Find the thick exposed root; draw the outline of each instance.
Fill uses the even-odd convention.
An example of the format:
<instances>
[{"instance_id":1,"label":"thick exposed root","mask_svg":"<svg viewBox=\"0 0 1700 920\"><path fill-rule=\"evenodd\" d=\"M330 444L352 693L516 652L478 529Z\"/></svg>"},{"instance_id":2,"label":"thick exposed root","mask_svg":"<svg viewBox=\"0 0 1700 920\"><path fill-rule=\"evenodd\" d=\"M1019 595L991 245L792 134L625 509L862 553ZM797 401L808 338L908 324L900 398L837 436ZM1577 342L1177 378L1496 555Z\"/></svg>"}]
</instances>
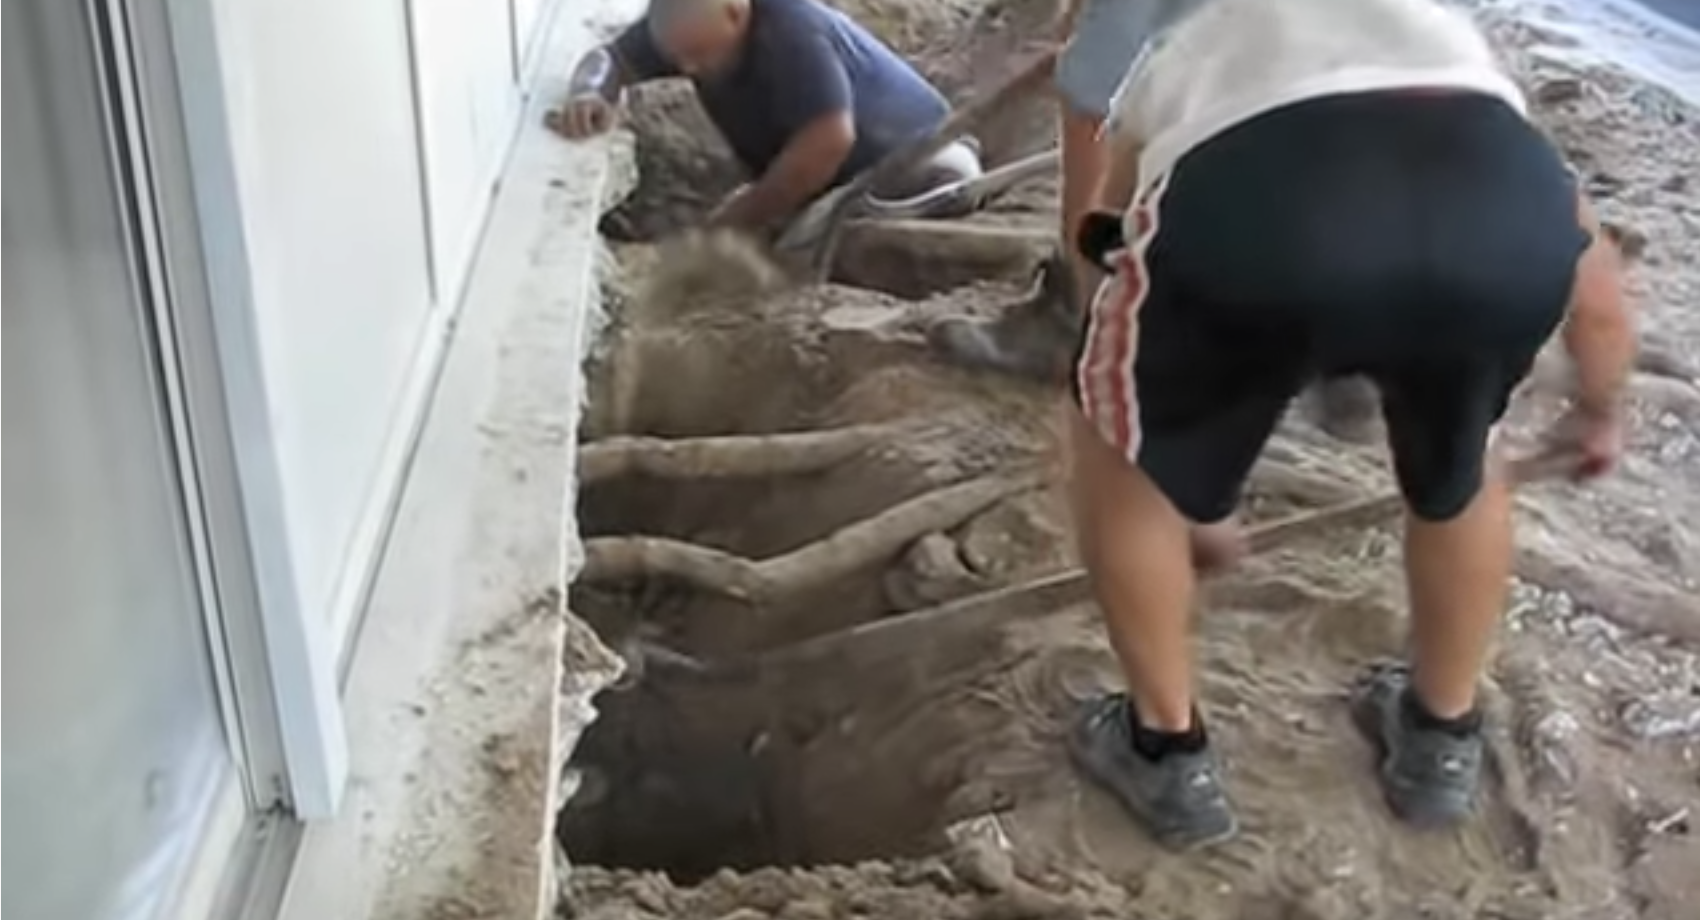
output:
<instances>
[{"instance_id":1,"label":"thick exposed root","mask_svg":"<svg viewBox=\"0 0 1700 920\"><path fill-rule=\"evenodd\" d=\"M901 425L865 425L836 429L777 434L676 439L649 437L612 437L592 443L581 449L579 471L581 482L588 485L615 478L634 475L673 480L703 480L801 475L828 469L865 452L903 429Z\"/></svg>"},{"instance_id":2,"label":"thick exposed root","mask_svg":"<svg viewBox=\"0 0 1700 920\"><path fill-rule=\"evenodd\" d=\"M1653 376L1700 384L1700 364L1695 361L1683 346L1667 337L1648 334L1642 337L1636 360L1636 370Z\"/></svg>"},{"instance_id":3,"label":"thick exposed root","mask_svg":"<svg viewBox=\"0 0 1700 920\"><path fill-rule=\"evenodd\" d=\"M1092 593L1085 569L1072 570L970 596L924 611L891 618L823 636L730 666L735 669L800 666L804 670L832 661L870 666L907 650L944 643L977 630L995 630L1005 625L1086 602ZM1246 552L1265 553L1323 533L1371 526L1388 520L1403 508L1401 496L1392 492L1296 514L1245 529ZM1513 480L1525 483L1555 477L1566 467L1563 455L1542 455L1512 465Z\"/></svg>"},{"instance_id":4,"label":"thick exposed root","mask_svg":"<svg viewBox=\"0 0 1700 920\"><path fill-rule=\"evenodd\" d=\"M907 545L932 531L949 530L1003 498L1038 487L1042 479L1032 472L1012 475L987 477L938 489L900 504L789 553L756 562L716 549L669 538L637 536L595 538L585 542L585 564L580 579L590 583L642 578L663 578L685 582L707 591L760 605L841 579L898 554Z\"/></svg>"},{"instance_id":5,"label":"thick exposed root","mask_svg":"<svg viewBox=\"0 0 1700 920\"><path fill-rule=\"evenodd\" d=\"M1700 598L1605 566L1557 558L1551 555L1531 551L1520 554L1517 566L1520 575L1530 582L1551 587L1561 587L1579 606L1633 633L1665 638L1700 649Z\"/></svg>"},{"instance_id":6,"label":"thick exposed root","mask_svg":"<svg viewBox=\"0 0 1700 920\"><path fill-rule=\"evenodd\" d=\"M1054 247L1054 232L1045 227L1023 227L966 222L918 220L856 221L846 225L836 253L832 277L846 283L866 285L903 297L920 297L962 285L995 280L1026 279Z\"/></svg>"}]
</instances>

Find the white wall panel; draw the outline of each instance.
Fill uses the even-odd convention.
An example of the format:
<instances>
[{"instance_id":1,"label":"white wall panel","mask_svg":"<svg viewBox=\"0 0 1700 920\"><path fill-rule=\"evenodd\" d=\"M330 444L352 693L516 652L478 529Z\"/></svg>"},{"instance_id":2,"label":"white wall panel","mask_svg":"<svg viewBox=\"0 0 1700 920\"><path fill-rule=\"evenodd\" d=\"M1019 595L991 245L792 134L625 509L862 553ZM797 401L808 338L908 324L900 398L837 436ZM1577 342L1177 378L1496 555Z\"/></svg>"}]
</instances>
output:
<instances>
[{"instance_id":1,"label":"white wall panel","mask_svg":"<svg viewBox=\"0 0 1700 920\"><path fill-rule=\"evenodd\" d=\"M301 602L309 612L343 616L335 600L346 566L369 563L356 533L376 542L364 521L380 483L386 444L394 442L409 379L429 332L433 302L413 105L405 0L219 0L215 9L237 183L246 236L265 385Z\"/></svg>"},{"instance_id":2,"label":"white wall panel","mask_svg":"<svg viewBox=\"0 0 1700 920\"><path fill-rule=\"evenodd\" d=\"M507 0L410 0L417 96L436 286L440 296L457 299L511 138L520 98L514 76L512 20Z\"/></svg>"},{"instance_id":3,"label":"white wall panel","mask_svg":"<svg viewBox=\"0 0 1700 920\"><path fill-rule=\"evenodd\" d=\"M515 69L523 81L529 75L534 57L543 44L539 41L541 28L549 7L562 0L509 0L512 12L513 47L515 52Z\"/></svg>"}]
</instances>

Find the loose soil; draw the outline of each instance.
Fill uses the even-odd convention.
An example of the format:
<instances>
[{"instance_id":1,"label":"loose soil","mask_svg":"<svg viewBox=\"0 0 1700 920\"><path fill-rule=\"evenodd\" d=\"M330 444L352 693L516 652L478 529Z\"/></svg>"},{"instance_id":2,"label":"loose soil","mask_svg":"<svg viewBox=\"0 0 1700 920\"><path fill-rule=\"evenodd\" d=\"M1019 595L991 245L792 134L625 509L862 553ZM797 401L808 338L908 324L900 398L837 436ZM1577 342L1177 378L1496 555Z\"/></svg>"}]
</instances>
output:
<instances>
[{"instance_id":1,"label":"loose soil","mask_svg":"<svg viewBox=\"0 0 1700 920\"><path fill-rule=\"evenodd\" d=\"M1485 690L1493 758L1479 817L1453 833L1417 834L1394 823L1376 795L1371 750L1350 728L1343 692L1366 664L1401 651L1405 606L1396 533L1384 526L1324 533L1259 554L1207 587L1196 637L1204 701L1244 825L1236 842L1182 857L1156 850L1114 804L1079 780L1062 755L1058 734L1074 701L1117 680L1093 608L1072 603L972 618L937 614L935 605L1072 566L1060 494L1060 394L1039 386L942 367L927 356L921 330L938 315L991 312L1019 294L1021 275L1043 247L1053 189L1035 188L970 220L992 240L954 236L923 261L897 258L915 242L871 234L828 285L738 301L708 295L669 302L639 295L656 253L649 241L687 226L739 178L684 89L648 86L632 101L641 186L604 224L618 262L605 282L615 316L593 365L580 513L589 562L571 603L632 666L573 756L576 784L558 833L573 864L561 915L603 920L1025 917L1356 918L1687 918L1700 894L1700 835L1700 584L1700 373L1677 343L1700 341L1700 113L1614 72L1566 70L1521 52L1542 35L1485 11L1483 18L1538 104L1540 119L1586 176L1608 217L1646 237L1636 281L1647 348L1635 385L1633 450L1621 473L1596 486L1537 485L1520 494L1519 583ZM1040 32L1051 11L1043 0L866 0L852 7L960 98L988 82L986 67ZM1390 489L1381 449L1338 442L1294 412L1255 473L1246 509L1256 522ZM1556 412L1564 374L1556 356L1535 376L1507 428L1526 444ZM1027 113L1029 140L1049 134L1043 105Z\"/></svg>"}]
</instances>

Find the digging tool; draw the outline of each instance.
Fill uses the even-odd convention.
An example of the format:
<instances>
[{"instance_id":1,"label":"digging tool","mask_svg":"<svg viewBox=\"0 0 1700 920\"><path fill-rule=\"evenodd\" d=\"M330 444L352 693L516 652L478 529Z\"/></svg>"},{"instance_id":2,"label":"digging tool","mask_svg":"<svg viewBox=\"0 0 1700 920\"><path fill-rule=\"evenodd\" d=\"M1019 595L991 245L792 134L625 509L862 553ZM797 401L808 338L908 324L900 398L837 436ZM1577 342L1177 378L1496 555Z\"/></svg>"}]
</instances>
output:
<instances>
[{"instance_id":1,"label":"digging tool","mask_svg":"<svg viewBox=\"0 0 1700 920\"><path fill-rule=\"evenodd\" d=\"M1028 64L1001 86L961 107L931 132L898 148L805 211L780 235L774 249L803 257L815 281L825 280L844 223L865 207L871 190L911 171L954 141L970 132L991 116L1042 85L1052 74L1056 52L1047 52ZM946 188L945 194L970 194L1001 188L1036 171L1043 163L1031 157L978 178Z\"/></svg>"},{"instance_id":2,"label":"digging tool","mask_svg":"<svg viewBox=\"0 0 1700 920\"><path fill-rule=\"evenodd\" d=\"M849 662L858 666L890 656L905 654L928 642L950 642L952 636L971 637L1002 624L1017 622L1091 600L1091 584L1084 569L1075 569L963 598L922 611L886 618L808 640L778 650L714 662L702 662L692 672L706 678L740 679L756 672L801 671ZM1301 513L1248 528L1246 538L1248 553L1267 552L1306 536L1344 527L1365 527L1384 520L1402 508L1402 498L1396 490L1384 494ZM1547 450L1511 462L1508 473L1514 486L1563 477L1575 468L1574 454L1567 450Z\"/></svg>"}]
</instances>

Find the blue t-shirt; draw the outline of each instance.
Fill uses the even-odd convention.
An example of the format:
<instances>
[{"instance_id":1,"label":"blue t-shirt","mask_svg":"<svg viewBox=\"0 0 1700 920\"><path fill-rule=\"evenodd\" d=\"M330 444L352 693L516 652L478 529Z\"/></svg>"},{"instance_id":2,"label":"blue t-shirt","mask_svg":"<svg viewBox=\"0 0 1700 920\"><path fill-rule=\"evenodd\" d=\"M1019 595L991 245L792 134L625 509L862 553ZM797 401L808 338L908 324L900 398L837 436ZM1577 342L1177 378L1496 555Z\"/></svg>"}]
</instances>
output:
<instances>
[{"instance_id":1,"label":"blue t-shirt","mask_svg":"<svg viewBox=\"0 0 1700 920\"><path fill-rule=\"evenodd\" d=\"M946 99L906 62L851 18L814 0L750 0L750 22L741 57L728 73L692 81L704 109L744 166L754 175L764 174L793 135L823 115L850 109L857 133L854 147L834 182L842 183L901 144L935 127L949 114ZM621 33L611 45L628 80L634 82L680 75L653 40L647 17Z\"/></svg>"}]
</instances>

